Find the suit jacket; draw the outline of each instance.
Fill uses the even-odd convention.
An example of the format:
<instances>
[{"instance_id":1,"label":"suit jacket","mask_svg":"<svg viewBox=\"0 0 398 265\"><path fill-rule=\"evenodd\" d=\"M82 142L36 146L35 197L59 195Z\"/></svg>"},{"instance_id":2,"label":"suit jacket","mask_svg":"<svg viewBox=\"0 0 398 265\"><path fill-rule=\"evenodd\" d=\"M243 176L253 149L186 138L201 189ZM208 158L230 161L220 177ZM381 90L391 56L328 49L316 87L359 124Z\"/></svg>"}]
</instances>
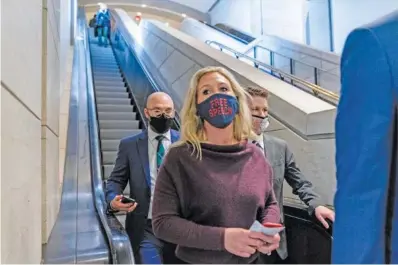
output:
<instances>
[{"instance_id":1,"label":"suit jacket","mask_svg":"<svg viewBox=\"0 0 398 265\"><path fill-rule=\"evenodd\" d=\"M148 131L146 130L140 134L122 139L120 143L114 169L107 181L106 188L106 198L109 204L116 195L122 194L128 183L130 186L130 197L135 199L138 204L137 208L132 212L127 214L126 221L126 230L130 238L133 250L136 252L142 239L143 233L145 227L148 214L151 194L150 190L151 184L150 170L148 154ZM179 139L179 132L172 130L170 132L172 143Z\"/></svg>"},{"instance_id":2,"label":"suit jacket","mask_svg":"<svg viewBox=\"0 0 398 265\"><path fill-rule=\"evenodd\" d=\"M264 142L264 151L267 158L271 164L273 169L274 189L275 195L280 208L282 222L284 222L283 201L283 184L285 179L293 189L293 194L298 195L303 202L309 206L308 210L311 215L317 206L322 205L319 195L316 194L313 189L313 185L307 180L301 172L296 163L293 154L288 147L287 143L283 140L275 137L264 134L263 140ZM285 260L288 255L287 250L286 235L285 230L281 234L280 246L277 251L280 257Z\"/></svg>"},{"instance_id":3,"label":"suit jacket","mask_svg":"<svg viewBox=\"0 0 398 265\"><path fill-rule=\"evenodd\" d=\"M341 60L341 93L336 120L336 151L337 189L334 201L336 217L333 230L332 264L398 264L398 258L398 185L391 182L396 176L398 169L393 157L394 139L397 139L397 132L393 133L394 123L394 116L398 115L398 10L371 23L360 27L351 32L347 38ZM388 228L390 220L392 225L392 229Z\"/></svg>"}]
</instances>

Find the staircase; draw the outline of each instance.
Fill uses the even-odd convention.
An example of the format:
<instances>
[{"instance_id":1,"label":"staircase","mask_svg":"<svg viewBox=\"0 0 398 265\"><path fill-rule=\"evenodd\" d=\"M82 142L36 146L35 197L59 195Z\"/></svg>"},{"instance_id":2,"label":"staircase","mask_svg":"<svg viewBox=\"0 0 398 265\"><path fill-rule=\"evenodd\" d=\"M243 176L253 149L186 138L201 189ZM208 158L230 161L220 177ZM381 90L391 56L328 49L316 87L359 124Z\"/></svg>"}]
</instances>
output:
<instances>
[{"instance_id":1,"label":"staircase","mask_svg":"<svg viewBox=\"0 0 398 265\"><path fill-rule=\"evenodd\" d=\"M90 43L91 56L93 77L99 127L100 131L99 133L100 137L102 158L103 177L107 179L110 175L114 167L120 141L123 138L141 133L139 114L135 112L131 97L129 93L126 85L123 80L122 75L115 58L111 47L98 47L96 39L92 39ZM121 214L117 216L124 226L125 215ZM129 196L129 185L127 185L124 194Z\"/></svg>"}]
</instances>

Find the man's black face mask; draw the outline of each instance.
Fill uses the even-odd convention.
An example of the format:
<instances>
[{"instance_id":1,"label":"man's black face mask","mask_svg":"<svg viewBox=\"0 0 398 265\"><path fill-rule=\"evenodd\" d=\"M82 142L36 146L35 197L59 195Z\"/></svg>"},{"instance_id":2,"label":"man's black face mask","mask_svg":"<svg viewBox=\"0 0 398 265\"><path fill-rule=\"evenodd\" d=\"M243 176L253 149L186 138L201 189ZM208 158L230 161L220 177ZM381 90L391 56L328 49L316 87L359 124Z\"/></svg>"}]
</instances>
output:
<instances>
[{"instance_id":1,"label":"man's black face mask","mask_svg":"<svg viewBox=\"0 0 398 265\"><path fill-rule=\"evenodd\" d=\"M151 116L149 122L150 125L153 131L154 130L156 133L161 134L162 134L166 132L170 129L171 126L173 121L172 118L168 117L163 114L162 115L157 117Z\"/></svg>"}]
</instances>

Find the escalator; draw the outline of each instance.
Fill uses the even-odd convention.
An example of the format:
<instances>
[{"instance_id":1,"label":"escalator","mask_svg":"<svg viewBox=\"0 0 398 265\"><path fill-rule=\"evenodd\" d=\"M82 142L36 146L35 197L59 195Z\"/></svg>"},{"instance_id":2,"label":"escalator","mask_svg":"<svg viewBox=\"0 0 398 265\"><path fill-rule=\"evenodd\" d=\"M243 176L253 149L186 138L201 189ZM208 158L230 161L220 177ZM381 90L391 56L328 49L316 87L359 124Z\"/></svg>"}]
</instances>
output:
<instances>
[{"instance_id":1,"label":"escalator","mask_svg":"<svg viewBox=\"0 0 398 265\"><path fill-rule=\"evenodd\" d=\"M140 117L134 110L135 110L132 100L122 76L121 72L118 66L111 47L99 47L96 39L91 36L90 41L91 58L96 106L97 111L102 161L101 165L103 170L103 174L104 180L109 177L113 169L117 154L119 143L122 138L138 134L142 131ZM121 213L116 216L124 226L125 214ZM128 184L123 194L129 196L129 186Z\"/></svg>"},{"instance_id":2,"label":"escalator","mask_svg":"<svg viewBox=\"0 0 398 265\"><path fill-rule=\"evenodd\" d=\"M125 215L107 214L103 183L112 171L117 154L120 139L140 133L146 126L142 118L145 101L149 94L163 89L152 79L144 62L139 59L123 34L112 32L112 45L106 48L98 46L97 41L87 32L84 8L78 8L78 35L75 45L75 61L79 64L74 71L79 77L74 81L71 100L71 117L79 117L80 128L69 121L68 141L71 148L68 152L71 159L84 159L84 167L75 165L77 172L70 172L70 177L74 182L70 184L69 175L65 175L64 191L66 202L81 202L87 211L71 208L68 204L61 208L57 228L60 233L52 237L58 240L49 241L47 258L43 263L97 263L134 264L134 258L129 239L124 228ZM306 210L297 206L285 205L286 223L290 263L330 263L331 231L326 231L321 225L308 215ZM73 237L77 227L71 227L69 222L79 223L81 219L90 227L96 227L95 231L79 231L85 233L84 242L79 235ZM168 250L169 256L166 260L175 261L172 250ZM179 124L177 115L173 128L178 130ZM74 196L67 193L72 187ZM71 132L78 138L69 138ZM124 194L129 195L128 184ZM85 213L91 218L83 218Z\"/></svg>"}]
</instances>

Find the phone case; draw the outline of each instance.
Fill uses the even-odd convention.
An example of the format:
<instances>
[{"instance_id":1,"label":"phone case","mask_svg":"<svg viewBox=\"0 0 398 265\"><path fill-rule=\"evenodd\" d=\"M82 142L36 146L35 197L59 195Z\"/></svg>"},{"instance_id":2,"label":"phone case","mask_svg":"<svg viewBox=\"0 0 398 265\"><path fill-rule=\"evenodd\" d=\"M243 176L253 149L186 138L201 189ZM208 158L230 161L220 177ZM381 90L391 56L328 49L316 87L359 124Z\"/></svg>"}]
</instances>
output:
<instances>
[{"instance_id":1,"label":"phone case","mask_svg":"<svg viewBox=\"0 0 398 265\"><path fill-rule=\"evenodd\" d=\"M285 227L281 225L278 227L269 227L265 226L258 221L256 220L249 229L250 231L261 232L266 235L273 236L282 231L286 228ZM267 223L265 224L270 224L275 225L274 223Z\"/></svg>"},{"instance_id":2,"label":"phone case","mask_svg":"<svg viewBox=\"0 0 398 265\"><path fill-rule=\"evenodd\" d=\"M283 227L283 225L279 223L273 223L267 222L262 225L268 228L279 228Z\"/></svg>"}]
</instances>

